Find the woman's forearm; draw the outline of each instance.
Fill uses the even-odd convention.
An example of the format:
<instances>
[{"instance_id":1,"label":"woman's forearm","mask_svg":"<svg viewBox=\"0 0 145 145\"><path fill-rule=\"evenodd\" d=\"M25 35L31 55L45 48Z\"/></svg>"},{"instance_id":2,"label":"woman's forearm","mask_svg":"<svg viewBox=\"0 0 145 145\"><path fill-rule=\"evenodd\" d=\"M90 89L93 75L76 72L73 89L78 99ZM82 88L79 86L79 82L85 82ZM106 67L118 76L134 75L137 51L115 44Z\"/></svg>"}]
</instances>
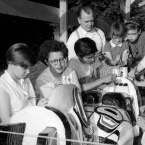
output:
<instances>
[{"instance_id":1,"label":"woman's forearm","mask_svg":"<svg viewBox=\"0 0 145 145\"><path fill-rule=\"evenodd\" d=\"M141 87L145 87L145 81L136 81L136 85Z\"/></svg>"}]
</instances>

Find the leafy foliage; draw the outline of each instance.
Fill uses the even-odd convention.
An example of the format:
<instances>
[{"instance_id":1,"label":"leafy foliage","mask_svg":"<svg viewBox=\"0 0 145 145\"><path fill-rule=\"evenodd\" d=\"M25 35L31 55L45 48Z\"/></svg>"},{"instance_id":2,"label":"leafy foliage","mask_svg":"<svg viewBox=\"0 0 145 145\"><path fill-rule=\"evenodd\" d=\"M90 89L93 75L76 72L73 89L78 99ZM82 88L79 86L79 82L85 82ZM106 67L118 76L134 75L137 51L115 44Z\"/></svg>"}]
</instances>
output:
<instances>
[{"instance_id":1,"label":"leafy foliage","mask_svg":"<svg viewBox=\"0 0 145 145\"><path fill-rule=\"evenodd\" d=\"M124 21L123 18L120 8L120 1L118 0L68 0L68 6L69 10L76 12L77 11L79 6L84 5L88 5L93 7L96 12L96 16L100 16L99 17L103 16L103 17L112 19L114 21L119 21L123 22ZM135 0L135 1L131 6L130 16L139 19L142 23L145 29L145 5L141 7L140 8L138 4L143 1L145 0ZM127 0L123 0L125 1Z\"/></svg>"},{"instance_id":2,"label":"leafy foliage","mask_svg":"<svg viewBox=\"0 0 145 145\"><path fill-rule=\"evenodd\" d=\"M139 20L141 24L143 30L145 30L145 5L141 7L139 7L139 3L140 3L144 0L137 0L131 5L131 9L130 16L135 18Z\"/></svg>"},{"instance_id":3,"label":"leafy foliage","mask_svg":"<svg viewBox=\"0 0 145 145\"><path fill-rule=\"evenodd\" d=\"M120 9L119 0L100 0L102 1L98 0L84 0L86 1L82 0L69 0L68 2L68 6L69 10L76 12L77 11L79 6L84 5L88 5L93 7L96 13L96 16L102 17L101 16L112 19L112 20L117 21L123 21L123 19Z\"/></svg>"}]
</instances>

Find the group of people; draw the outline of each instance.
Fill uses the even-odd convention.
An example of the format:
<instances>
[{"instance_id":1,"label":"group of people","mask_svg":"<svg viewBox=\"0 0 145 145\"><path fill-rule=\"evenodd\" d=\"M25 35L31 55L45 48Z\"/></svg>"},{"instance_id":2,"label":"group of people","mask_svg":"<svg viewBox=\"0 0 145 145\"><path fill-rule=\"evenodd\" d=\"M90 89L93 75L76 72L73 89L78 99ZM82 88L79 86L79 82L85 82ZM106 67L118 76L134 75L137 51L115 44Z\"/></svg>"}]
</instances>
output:
<instances>
[{"instance_id":1,"label":"group of people","mask_svg":"<svg viewBox=\"0 0 145 145\"><path fill-rule=\"evenodd\" d=\"M34 87L31 83L30 79L27 77L30 72L30 68L37 62L33 53L26 44L22 43L18 43L13 45L8 49L6 54L7 68L4 73L0 78L0 119L2 124L9 123L11 116L22 109L31 106L37 105L41 106L45 106L48 102L54 89L59 85L64 84L73 84L77 86L81 93L83 92L98 88L105 84L115 82L117 76L114 74L109 74L105 76L101 77L99 73L100 67L102 63L101 57L104 56L110 66L124 66L128 65L130 69L130 74L133 75L137 73L143 75L143 71L145 67L145 32L142 32L140 25L135 19L131 19L124 24L116 22L111 25L110 32L110 36L111 40L108 42L106 42L105 36L102 30L94 27L94 13L92 8L88 6L81 6L77 13L78 21L80 25L77 30L72 33L69 38L66 44L62 42L55 40L47 40L41 45L38 57L40 61L44 62L47 66L46 68L37 78ZM145 130L145 120L141 118L138 122L138 125ZM145 82L134 81L137 86L144 86ZM37 100L36 95L36 91L40 96L39 100ZM142 113L145 109L145 107L142 107Z\"/></svg>"}]
</instances>

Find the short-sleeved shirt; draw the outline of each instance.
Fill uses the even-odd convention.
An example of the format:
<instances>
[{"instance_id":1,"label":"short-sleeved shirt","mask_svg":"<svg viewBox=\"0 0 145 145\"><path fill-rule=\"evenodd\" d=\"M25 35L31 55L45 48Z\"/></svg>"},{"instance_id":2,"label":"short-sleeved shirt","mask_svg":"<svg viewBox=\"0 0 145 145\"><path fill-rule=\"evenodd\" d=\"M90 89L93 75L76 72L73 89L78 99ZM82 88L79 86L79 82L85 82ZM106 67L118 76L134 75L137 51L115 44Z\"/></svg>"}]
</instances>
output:
<instances>
[{"instance_id":1,"label":"short-sleeved shirt","mask_svg":"<svg viewBox=\"0 0 145 145\"><path fill-rule=\"evenodd\" d=\"M117 56L117 55L121 55L120 56L122 59L122 55L125 50L129 50L128 43L126 42L124 42L117 46L111 41L113 40L110 41L107 43L106 44L104 47L104 52L110 52L111 55L113 60L115 60Z\"/></svg>"},{"instance_id":2,"label":"short-sleeved shirt","mask_svg":"<svg viewBox=\"0 0 145 145\"><path fill-rule=\"evenodd\" d=\"M87 37L95 41L97 48L98 51L102 51L102 49L103 49L106 42L106 39L104 33L101 29L95 28L93 28L90 32L86 32L80 25L77 30L73 32L72 33L69 38L66 45L67 45L67 47L69 51L69 59L70 59L76 56L74 49L75 42L79 39L82 38Z\"/></svg>"},{"instance_id":3,"label":"short-sleeved shirt","mask_svg":"<svg viewBox=\"0 0 145 145\"><path fill-rule=\"evenodd\" d=\"M143 32L139 35L138 39L134 42L132 42L128 41L129 47L132 55L134 59L137 59L135 60L140 61L143 57L144 55L145 57L145 32Z\"/></svg>"},{"instance_id":4,"label":"short-sleeved shirt","mask_svg":"<svg viewBox=\"0 0 145 145\"><path fill-rule=\"evenodd\" d=\"M20 84L18 85L9 74L6 70L3 75L0 78L0 91L2 90L6 92L9 96L10 98L10 102L12 115L14 115L14 114L22 109L27 107L36 105L35 93L32 85L29 78L24 79L20 79Z\"/></svg>"},{"instance_id":5,"label":"short-sleeved shirt","mask_svg":"<svg viewBox=\"0 0 145 145\"><path fill-rule=\"evenodd\" d=\"M145 55L142 60L139 62L143 67L144 69L145 67Z\"/></svg>"},{"instance_id":6,"label":"short-sleeved shirt","mask_svg":"<svg viewBox=\"0 0 145 145\"><path fill-rule=\"evenodd\" d=\"M145 143L145 132L143 132L142 139L141 140L141 144L144 145Z\"/></svg>"},{"instance_id":7,"label":"short-sleeved shirt","mask_svg":"<svg viewBox=\"0 0 145 145\"><path fill-rule=\"evenodd\" d=\"M80 88L80 84L79 83L78 78L75 71L71 68L67 67L65 71L62 74L60 79L56 78L51 72L49 67L47 67L38 77L36 80L36 85L35 85L38 92L41 96L49 99L53 91L58 85L67 84L73 84L77 86L79 88Z\"/></svg>"},{"instance_id":8,"label":"short-sleeved shirt","mask_svg":"<svg viewBox=\"0 0 145 145\"><path fill-rule=\"evenodd\" d=\"M98 58L96 58L94 63L92 64L85 64L81 62L80 61L77 56L73 58L72 58L69 63L69 67L70 67L75 70L78 76L78 78L79 80L86 77L95 78L96 78L97 80L99 71L98 69L101 65L101 64Z\"/></svg>"}]
</instances>

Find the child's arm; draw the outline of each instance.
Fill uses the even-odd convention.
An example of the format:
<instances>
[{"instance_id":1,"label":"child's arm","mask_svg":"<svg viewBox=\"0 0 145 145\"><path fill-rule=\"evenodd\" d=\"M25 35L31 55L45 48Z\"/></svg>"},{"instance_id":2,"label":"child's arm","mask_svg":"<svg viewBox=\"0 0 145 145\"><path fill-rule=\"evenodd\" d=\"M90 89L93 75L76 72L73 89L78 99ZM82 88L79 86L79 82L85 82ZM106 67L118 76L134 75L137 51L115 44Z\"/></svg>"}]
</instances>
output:
<instances>
[{"instance_id":1,"label":"child's arm","mask_svg":"<svg viewBox=\"0 0 145 145\"><path fill-rule=\"evenodd\" d=\"M141 128L144 133L145 131L145 118L140 116L138 116L137 121L137 125Z\"/></svg>"},{"instance_id":2,"label":"child's arm","mask_svg":"<svg viewBox=\"0 0 145 145\"><path fill-rule=\"evenodd\" d=\"M127 65L127 62L129 54L129 50L125 50L122 55L122 61L124 65Z\"/></svg>"},{"instance_id":3,"label":"child's arm","mask_svg":"<svg viewBox=\"0 0 145 145\"><path fill-rule=\"evenodd\" d=\"M145 81L140 81L134 80L135 85L143 87L145 87Z\"/></svg>"},{"instance_id":4,"label":"child's arm","mask_svg":"<svg viewBox=\"0 0 145 145\"><path fill-rule=\"evenodd\" d=\"M109 52L105 52L105 57L107 58L108 64L113 65L115 65L119 62L117 61L112 59L111 53Z\"/></svg>"}]
</instances>

